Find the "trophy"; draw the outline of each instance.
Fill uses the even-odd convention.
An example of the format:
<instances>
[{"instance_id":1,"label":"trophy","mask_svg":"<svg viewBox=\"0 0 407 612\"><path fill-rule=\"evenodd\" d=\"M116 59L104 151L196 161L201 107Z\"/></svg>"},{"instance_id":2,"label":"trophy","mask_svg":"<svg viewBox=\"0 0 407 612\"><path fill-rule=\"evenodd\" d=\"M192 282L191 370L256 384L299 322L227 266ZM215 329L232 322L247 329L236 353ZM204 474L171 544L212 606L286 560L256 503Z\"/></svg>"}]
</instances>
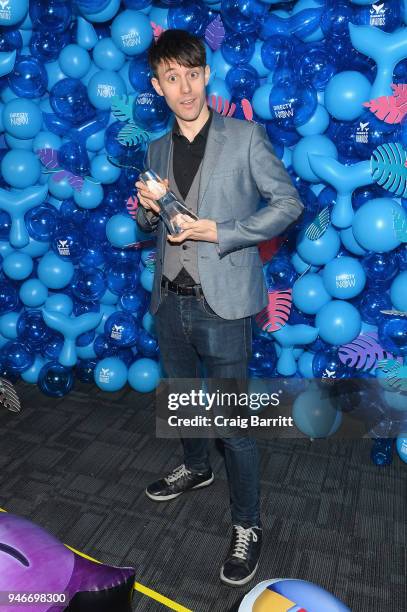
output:
<instances>
[{"instance_id":1,"label":"trophy","mask_svg":"<svg viewBox=\"0 0 407 612\"><path fill-rule=\"evenodd\" d=\"M179 234L183 231L176 221L184 220L193 221L200 219L197 215L191 211L177 199L177 196L170 190L167 191L165 186L161 183L158 175L150 169L140 173L139 177L156 197L156 200L160 208L160 216L166 226L169 233L173 235Z\"/></svg>"}]
</instances>

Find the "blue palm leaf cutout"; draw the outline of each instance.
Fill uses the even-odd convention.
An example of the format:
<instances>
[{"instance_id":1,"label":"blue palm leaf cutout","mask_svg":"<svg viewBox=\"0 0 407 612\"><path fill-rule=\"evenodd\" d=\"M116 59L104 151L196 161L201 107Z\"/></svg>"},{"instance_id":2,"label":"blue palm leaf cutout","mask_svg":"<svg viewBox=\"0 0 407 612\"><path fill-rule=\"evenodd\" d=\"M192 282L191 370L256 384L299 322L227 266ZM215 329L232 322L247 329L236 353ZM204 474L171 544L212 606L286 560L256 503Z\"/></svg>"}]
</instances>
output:
<instances>
[{"instance_id":1,"label":"blue palm leaf cutout","mask_svg":"<svg viewBox=\"0 0 407 612\"><path fill-rule=\"evenodd\" d=\"M403 364L395 360L387 359L389 360L383 360L378 362L377 367L381 370L386 374L386 380L393 389L398 391L407 392L407 366L403 366Z\"/></svg>"},{"instance_id":2,"label":"blue palm leaf cutout","mask_svg":"<svg viewBox=\"0 0 407 612\"><path fill-rule=\"evenodd\" d=\"M322 237L326 230L330 222L330 216L329 207L325 207L317 216L310 225L306 228L305 234L308 239L313 241L317 240Z\"/></svg>"},{"instance_id":3,"label":"blue palm leaf cutout","mask_svg":"<svg viewBox=\"0 0 407 612\"><path fill-rule=\"evenodd\" d=\"M156 262L156 251L151 251L153 252L150 252L145 261L145 267L152 273L154 273Z\"/></svg>"},{"instance_id":4,"label":"blue palm leaf cutout","mask_svg":"<svg viewBox=\"0 0 407 612\"><path fill-rule=\"evenodd\" d=\"M377 148L373 153L370 161L372 178L382 187L399 197L406 197L407 193L407 153L399 143L385 143Z\"/></svg>"},{"instance_id":5,"label":"blue palm leaf cutout","mask_svg":"<svg viewBox=\"0 0 407 612\"><path fill-rule=\"evenodd\" d=\"M396 310L381 310L380 312L384 314L399 317L407 317L407 312Z\"/></svg>"},{"instance_id":6,"label":"blue palm leaf cutout","mask_svg":"<svg viewBox=\"0 0 407 612\"><path fill-rule=\"evenodd\" d=\"M112 99L111 109L112 113L117 120L122 121L132 121L133 119L132 106L133 108L133 99L125 95L121 96L114 96Z\"/></svg>"},{"instance_id":7,"label":"blue palm leaf cutout","mask_svg":"<svg viewBox=\"0 0 407 612\"><path fill-rule=\"evenodd\" d=\"M138 126L132 122L128 122L130 123L125 124L118 134L117 139L122 145L127 146L134 146L143 144L148 142L149 138L148 132Z\"/></svg>"},{"instance_id":8,"label":"blue palm leaf cutout","mask_svg":"<svg viewBox=\"0 0 407 612\"><path fill-rule=\"evenodd\" d=\"M407 215L400 212L393 211L393 226L396 237L400 242L407 242Z\"/></svg>"},{"instance_id":9,"label":"blue palm leaf cutout","mask_svg":"<svg viewBox=\"0 0 407 612\"><path fill-rule=\"evenodd\" d=\"M381 360L393 358L393 356L390 352L386 351L378 344L377 338L377 332L370 332L359 336L350 343L340 346L338 354L341 362L345 365L359 370L373 372L376 368Z\"/></svg>"}]
</instances>

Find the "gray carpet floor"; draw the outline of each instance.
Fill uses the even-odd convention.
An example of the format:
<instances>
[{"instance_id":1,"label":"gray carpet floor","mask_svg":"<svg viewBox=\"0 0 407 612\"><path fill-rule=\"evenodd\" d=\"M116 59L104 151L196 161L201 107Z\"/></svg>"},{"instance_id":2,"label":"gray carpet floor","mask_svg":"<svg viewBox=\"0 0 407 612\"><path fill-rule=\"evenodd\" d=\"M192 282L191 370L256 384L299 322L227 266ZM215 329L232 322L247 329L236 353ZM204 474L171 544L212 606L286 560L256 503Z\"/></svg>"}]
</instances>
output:
<instances>
[{"instance_id":1,"label":"gray carpet floor","mask_svg":"<svg viewBox=\"0 0 407 612\"><path fill-rule=\"evenodd\" d=\"M155 439L154 394L139 394L128 389L114 394L103 393L93 386L78 384L67 398L53 399L42 395L35 386L18 382L17 389L23 408L20 414L8 412L0 405L0 507L33 520L66 543L106 563L135 566L137 581L197 612L231 612L237 610L241 597L258 581L277 577L294 577L315 582L337 595L355 612L401 612L407 610L406 580L407 466L396 456L391 466L379 468L370 463L370 441L333 441L281 440L260 442L262 459L262 508L265 536L261 566L254 582L244 589L231 589L222 585L218 579L219 569L229 544L230 526L227 486L223 457L212 440L212 465L217 478L211 487L162 505L151 502L142 494L147 484L181 462L181 450L178 441ZM167 608L148 597L135 593L134 610L160 612Z\"/></svg>"}]
</instances>

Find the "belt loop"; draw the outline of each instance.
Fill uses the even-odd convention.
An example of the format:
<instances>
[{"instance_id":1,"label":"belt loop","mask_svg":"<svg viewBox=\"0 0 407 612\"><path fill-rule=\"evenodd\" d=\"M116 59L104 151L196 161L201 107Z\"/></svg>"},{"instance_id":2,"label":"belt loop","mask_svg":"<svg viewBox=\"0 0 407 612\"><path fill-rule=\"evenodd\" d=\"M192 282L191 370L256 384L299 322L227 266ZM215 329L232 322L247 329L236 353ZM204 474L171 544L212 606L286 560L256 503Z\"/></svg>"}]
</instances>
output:
<instances>
[{"instance_id":1,"label":"belt loop","mask_svg":"<svg viewBox=\"0 0 407 612\"><path fill-rule=\"evenodd\" d=\"M194 290L195 296L197 299L200 298L200 287L198 286L193 286Z\"/></svg>"}]
</instances>

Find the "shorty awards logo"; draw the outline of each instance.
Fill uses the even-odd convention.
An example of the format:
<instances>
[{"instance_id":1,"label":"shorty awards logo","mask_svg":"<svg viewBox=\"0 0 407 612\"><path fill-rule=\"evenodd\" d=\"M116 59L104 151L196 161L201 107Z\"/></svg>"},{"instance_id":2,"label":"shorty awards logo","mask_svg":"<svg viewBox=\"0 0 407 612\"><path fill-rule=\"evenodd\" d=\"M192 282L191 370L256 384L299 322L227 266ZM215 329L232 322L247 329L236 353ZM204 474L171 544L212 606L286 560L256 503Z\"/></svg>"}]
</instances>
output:
<instances>
[{"instance_id":1,"label":"shorty awards logo","mask_svg":"<svg viewBox=\"0 0 407 612\"><path fill-rule=\"evenodd\" d=\"M111 338L115 339L120 340L122 339L122 335L124 328L123 326L114 324L112 328L111 334Z\"/></svg>"},{"instance_id":2,"label":"shorty awards logo","mask_svg":"<svg viewBox=\"0 0 407 612\"><path fill-rule=\"evenodd\" d=\"M140 44L141 40L140 35L136 32L132 31L131 33L125 34L121 36L122 43L124 47L133 47Z\"/></svg>"},{"instance_id":3,"label":"shorty awards logo","mask_svg":"<svg viewBox=\"0 0 407 612\"><path fill-rule=\"evenodd\" d=\"M57 247L59 255L69 256L70 254L70 252L68 242L67 240L58 240Z\"/></svg>"},{"instance_id":4,"label":"shorty awards logo","mask_svg":"<svg viewBox=\"0 0 407 612\"><path fill-rule=\"evenodd\" d=\"M110 369L108 368L101 368L101 370L99 374L99 382L104 383L109 383L110 379Z\"/></svg>"},{"instance_id":5,"label":"shorty awards logo","mask_svg":"<svg viewBox=\"0 0 407 612\"><path fill-rule=\"evenodd\" d=\"M11 125L17 126L28 125L29 121L28 113L24 112L11 112L10 115L10 121Z\"/></svg>"},{"instance_id":6,"label":"shorty awards logo","mask_svg":"<svg viewBox=\"0 0 407 612\"><path fill-rule=\"evenodd\" d=\"M372 4L370 11L370 26L384 26L386 22L386 9L383 2L380 4Z\"/></svg>"},{"instance_id":7,"label":"shorty awards logo","mask_svg":"<svg viewBox=\"0 0 407 612\"><path fill-rule=\"evenodd\" d=\"M9 0L0 0L0 19L9 20L11 20L11 8L9 5Z\"/></svg>"},{"instance_id":8,"label":"shorty awards logo","mask_svg":"<svg viewBox=\"0 0 407 612\"><path fill-rule=\"evenodd\" d=\"M369 135L369 122L364 123L360 122L359 123L359 128L357 128L355 141L361 143L368 143Z\"/></svg>"},{"instance_id":9,"label":"shorty awards logo","mask_svg":"<svg viewBox=\"0 0 407 612\"><path fill-rule=\"evenodd\" d=\"M336 283L336 287L339 288L344 288L355 287L356 282L355 275L353 274L344 274L338 275L335 277Z\"/></svg>"},{"instance_id":10,"label":"shorty awards logo","mask_svg":"<svg viewBox=\"0 0 407 612\"><path fill-rule=\"evenodd\" d=\"M113 86L109 84L98 84L97 92L97 96L99 96L105 98L110 98L115 96L116 94L116 87Z\"/></svg>"}]
</instances>

